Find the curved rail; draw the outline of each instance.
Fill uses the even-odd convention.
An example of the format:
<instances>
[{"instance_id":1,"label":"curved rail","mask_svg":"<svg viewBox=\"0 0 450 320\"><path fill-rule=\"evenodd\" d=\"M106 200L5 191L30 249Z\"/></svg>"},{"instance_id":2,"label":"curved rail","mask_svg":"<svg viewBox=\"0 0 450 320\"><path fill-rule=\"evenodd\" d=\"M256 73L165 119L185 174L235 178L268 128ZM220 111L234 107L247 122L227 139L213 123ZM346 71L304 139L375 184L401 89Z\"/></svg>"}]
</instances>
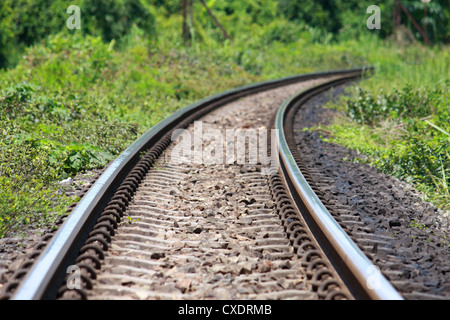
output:
<instances>
[{"instance_id":1,"label":"curved rail","mask_svg":"<svg viewBox=\"0 0 450 320\"><path fill-rule=\"evenodd\" d=\"M123 182L139 161L141 153L146 151L153 147L164 138L170 137L170 133L188 119L193 120L208 112L225 104L251 94L298 82L327 77L348 75L356 72L360 74L368 70L366 67L348 70L339 70L328 72L322 72L289 77L273 81L264 82L235 89L207 98L186 107L173 114L149 130L124 151L120 156L109 165L86 194L80 201L48 244L43 250L13 295L12 299L21 300L55 299L60 285L63 281L68 267L72 264L100 215Z\"/></svg>"},{"instance_id":2,"label":"curved rail","mask_svg":"<svg viewBox=\"0 0 450 320\"><path fill-rule=\"evenodd\" d=\"M301 157L293 139L293 124L296 111L312 97L328 89L358 77L358 73L329 81L321 85L307 89L287 99L279 110L276 117L275 126L278 132L278 145L280 164L292 196L295 200L300 211L311 228L317 233L322 235L320 245L331 257L334 265L349 287L357 298L364 299L389 300L399 300L403 299L400 295L357 246L335 220L311 188L298 166L295 157Z\"/></svg>"}]
</instances>

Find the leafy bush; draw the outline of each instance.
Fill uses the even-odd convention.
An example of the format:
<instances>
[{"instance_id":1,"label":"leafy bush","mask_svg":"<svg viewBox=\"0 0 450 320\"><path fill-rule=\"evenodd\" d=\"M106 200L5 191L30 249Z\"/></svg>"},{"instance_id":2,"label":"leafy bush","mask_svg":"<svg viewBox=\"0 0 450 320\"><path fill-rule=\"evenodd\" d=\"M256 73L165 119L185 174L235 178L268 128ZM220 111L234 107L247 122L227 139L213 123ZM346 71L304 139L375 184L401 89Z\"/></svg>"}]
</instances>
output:
<instances>
[{"instance_id":1,"label":"leafy bush","mask_svg":"<svg viewBox=\"0 0 450 320\"><path fill-rule=\"evenodd\" d=\"M21 83L0 92L0 114L3 118L4 131L13 126L21 137L32 140L34 149L44 147L51 150L52 158L57 159L64 164L54 168L60 174L75 174L82 171L103 166L124 149L127 143L136 136L137 132L136 126L131 123L125 123L115 120L109 120L96 109L97 105L90 100L77 98L74 94L67 97L60 93L47 93L40 88L26 83ZM31 161L36 154L30 154ZM9 165L14 167L14 161Z\"/></svg>"},{"instance_id":2,"label":"leafy bush","mask_svg":"<svg viewBox=\"0 0 450 320\"><path fill-rule=\"evenodd\" d=\"M443 95L443 89L438 89L429 91L419 90L411 86L407 86L401 90L394 90L391 94L381 93L375 96L361 88L357 88L358 92L356 98L350 100L347 105L347 114L351 119L360 124L374 125L387 118L401 118L406 119L416 117L420 118L428 116L431 113L435 113L436 109L436 105L441 99Z\"/></svg>"},{"instance_id":3,"label":"leafy bush","mask_svg":"<svg viewBox=\"0 0 450 320\"><path fill-rule=\"evenodd\" d=\"M337 33L342 26L339 17L339 13L340 7L338 2L334 0L314 1L297 1L281 0L280 5L282 12L291 20L299 20L313 27L318 27L330 32Z\"/></svg>"},{"instance_id":4,"label":"leafy bush","mask_svg":"<svg viewBox=\"0 0 450 320\"><path fill-rule=\"evenodd\" d=\"M125 148L135 138L138 131L134 123L108 118L104 113L106 109L99 108L101 97L85 92L68 93L70 87L64 88L62 79L72 77L72 72L53 74L53 59L60 59L59 53L67 55L67 47L63 50L57 37L51 40L50 52L39 47L34 51L29 68L39 70L36 76L45 81L38 81L53 90L49 90L25 81L11 85L0 91L0 162L0 238L24 225L32 223L35 227L52 221L63 212L71 200L60 191L59 181L65 178L87 170L103 167ZM106 68L108 64L100 65L103 60L96 50L104 47L88 46L94 43L91 38L74 42L80 51L68 51L78 57L80 63L86 71L77 87L81 85L88 87L97 82L97 78L91 78L95 70ZM24 67L26 75L31 76L26 65L21 65L13 79L18 79ZM6 85L13 81L3 80ZM82 50L83 56L78 55Z\"/></svg>"},{"instance_id":5,"label":"leafy bush","mask_svg":"<svg viewBox=\"0 0 450 320\"><path fill-rule=\"evenodd\" d=\"M53 220L58 213L62 213L68 200L58 194L54 187L54 182L58 175L58 161L52 161L52 150L48 146L40 144L37 140L24 133L16 123L10 121L1 114L0 119L0 125L2 129L2 137L0 144L0 238L12 231L20 225L32 223L43 223ZM54 201L58 195L59 201Z\"/></svg>"},{"instance_id":6,"label":"leafy bush","mask_svg":"<svg viewBox=\"0 0 450 320\"><path fill-rule=\"evenodd\" d=\"M148 36L154 35L155 31L154 18L144 3L139 0L83 0L80 7L82 11L83 22L85 26L85 32L95 35L101 35L104 40L109 42L113 39L118 39L124 36L130 31L133 24L145 31Z\"/></svg>"},{"instance_id":7,"label":"leafy bush","mask_svg":"<svg viewBox=\"0 0 450 320\"><path fill-rule=\"evenodd\" d=\"M450 185L450 141L447 139L422 139L414 135L410 135L408 140L403 141L402 146L399 145L399 148L391 150L380 158L374 161L374 164L384 171L393 174L403 180L422 183L426 185L433 186L435 182L443 180L442 182L447 185Z\"/></svg>"}]
</instances>

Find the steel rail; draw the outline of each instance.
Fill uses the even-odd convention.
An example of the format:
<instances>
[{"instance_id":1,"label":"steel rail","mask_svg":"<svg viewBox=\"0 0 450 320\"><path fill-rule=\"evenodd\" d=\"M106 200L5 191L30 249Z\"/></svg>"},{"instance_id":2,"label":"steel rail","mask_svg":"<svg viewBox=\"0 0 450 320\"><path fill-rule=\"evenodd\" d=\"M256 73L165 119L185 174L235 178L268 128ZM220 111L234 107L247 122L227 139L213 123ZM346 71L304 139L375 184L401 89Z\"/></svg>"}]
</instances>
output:
<instances>
[{"instance_id":1,"label":"steel rail","mask_svg":"<svg viewBox=\"0 0 450 320\"><path fill-rule=\"evenodd\" d=\"M127 175L139 161L141 153L147 151L167 134L173 130L185 119L189 117L198 117L211 110L248 95L267 90L307 80L350 74L356 72L362 73L371 68L365 67L347 70L336 70L329 72L322 72L293 76L281 79L263 82L234 89L201 100L186 107L171 115L147 131L131 145L116 159L110 164L82 198L39 256L12 296L12 300L31 300L56 299L57 291L66 276L67 269L75 260L79 251L99 216L114 193L120 186Z\"/></svg>"},{"instance_id":2,"label":"steel rail","mask_svg":"<svg viewBox=\"0 0 450 320\"><path fill-rule=\"evenodd\" d=\"M329 257L335 267L354 296L358 299L389 300L403 300L401 296L378 269L358 247L337 222L323 204L310 186L299 168L295 158L300 159L301 155L293 138L293 126L295 113L305 103L316 95L326 90L354 79L359 76L356 74L329 81L320 85L303 90L287 99L278 110L275 121L275 127L277 131L279 162L291 194L295 201L302 215L314 232L321 235L319 244Z\"/></svg>"}]
</instances>

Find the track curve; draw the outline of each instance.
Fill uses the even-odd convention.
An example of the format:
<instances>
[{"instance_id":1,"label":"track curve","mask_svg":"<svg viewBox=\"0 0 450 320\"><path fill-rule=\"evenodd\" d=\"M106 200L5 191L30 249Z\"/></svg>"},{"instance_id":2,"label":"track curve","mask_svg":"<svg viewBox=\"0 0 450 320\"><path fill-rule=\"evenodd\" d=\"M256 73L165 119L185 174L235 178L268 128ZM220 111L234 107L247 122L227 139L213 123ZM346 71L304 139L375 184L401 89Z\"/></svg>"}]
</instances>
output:
<instances>
[{"instance_id":1,"label":"track curve","mask_svg":"<svg viewBox=\"0 0 450 320\"><path fill-rule=\"evenodd\" d=\"M136 204L136 193L142 183L155 174L159 174L159 181L167 180L169 185L175 181L170 174L164 178L164 172L154 173L153 168L157 160L171 144L174 131L188 128L197 119L231 102L264 91L307 81L337 78L348 80L362 75L371 68L362 68L350 70L317 73L293 77L258 84L229 91L203 100L181 110L151 129L126 150L106 169L76 206L72 209L62 225L53 237L46 238L15 278L8 293L13 299L54 299L64 294L67 288L61 288L67 279L67 269L76 264L82 271L83 288L72 290L82 298L87 298L86 290L90 290L97 277L97 272L111 245L111 240L121 229L128 216L129 207ZM310 285L323 298L343 297L352 298L345 287L337 290L332 289L342 285L342 281L331 276L332 271L322 271L321 266L331 267L324 256L319 262L313 258L320 255L314 247L315 239L305 245L299 244L286 254L294 263L307 268L311 272L302 276L306 281L305 286ZM250 217L246 221L252 224L267 217L266 209L281 213L281 222L285 231L293 221L292 217L283 210L283 205L275 202L283 199L282 191L273 195L275 207L266 204L267 208L259 207L251 208L252 202L258 202L257 197L240 199L246 210L246 216L253 212L260 212L254 218ZM262 237L256 234L250 247L266 246L260 252L273 250L283 252L278 246L288 244L282 239L269 241L268 237L272 235L279 238L278 231L266 230ZM156 192L156 200L160 205L171 200L172 193ZM161 241L161 251L150 253L151 259L165 258L164 249L168 242ZM280 176L274 173L269 180L270 186L275 189L280 187ZM240 267L238 274L248 274L251 258L252 252L249 257ZM298 294L290 291L292 284L285 283L286 289L278 298ZM269 290L265 295L246 295L250 298L259 297L270 298ZM194 228L189 231L200 235L204 229ZM294 239L299 239L295 227L287 234L295 234ZM253 184L263 186L267 183L256 179ZM170 222L179 227L185 219ZM309 247L307 254L301 254L297 250ZM141 221L134 225L145 225L144 216ZM327 280L318 285L320 277ZM182 171L175 176L183 177ZM227 264L234 263L232 258ZM218 241L218 247L224 244ZM385 298L381 294L377 298Z\"/></svg>"}]
</instances>

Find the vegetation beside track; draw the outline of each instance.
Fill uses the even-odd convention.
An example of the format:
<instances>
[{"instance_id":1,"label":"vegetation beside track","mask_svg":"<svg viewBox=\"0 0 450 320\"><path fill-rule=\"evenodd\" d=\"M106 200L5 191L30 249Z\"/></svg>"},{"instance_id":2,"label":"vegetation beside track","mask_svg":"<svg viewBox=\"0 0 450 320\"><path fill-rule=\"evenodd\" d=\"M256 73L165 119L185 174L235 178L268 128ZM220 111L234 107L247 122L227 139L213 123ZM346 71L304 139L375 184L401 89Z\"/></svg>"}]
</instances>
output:
<instances>
[{"instance_id":1,"label":"vegetation beside track","mask_svg":"<svg viewBox=\"0 0 450 320\"><path fill-rule=\"evenodd\" d=\"M384 172L397 177L412 184L426 195L426 200L433 202L443 210L450 211L450 100L448 94L449 82L442 82L435 86L419 89L409 86L388 93L381 91L375 94L362 88L357 88L357 94L331 107L342 109L345 115L332 125L325 128L332 136L329 140L359 151L366 156L363 161L375 166Z\"/></svg>"},{"instance_id":2,"label":"vegetation beside track","mask_svg":"<svg viewBox=\"0 0 450 320\"><path fill-rule=\"evenodd\" d=\"M358 1L358 10L352 12L350 2L343 2L341 11L332 6L327 9L312 2L303 1L304 5L315 7L314 14L300 16L293 14L299 10L286 1L208 1L210 6L232 39L227 41L199 2L195 1L189 44L184 43L181 31L182 18L178 1L153 1L123 0L112 6L107 5L108 1L96 2L97 10L82 22L82 29L69 31L65 26L66 13L51 20L53 9L67 6L68 1L57 1L46 8L44 0L22 0L0 9L0 52L4 69L0 72L0 126L2 134L0 145L0 238L25 225L51 222L74 199L61 193L60 181L90 169L103 167L141 134L177 109L206 96L249 83L309 72L372 65L376 67L375 76L359 83L361 90L352 90L350 98L334 106L347 111L347 118L331 127L335 140L370 155L371 162L388 172L415 183L430 195L435 194L436 203L448 208L449 163L448 135L448 107L449 49L446 36L433 30L433 41L440 41L433 49L420 44L421 39L398 43L391 40L388 19L380 31L366 29L366 4ZM436 26L445 29L446 7L436 7ZM82 8L91 8L94 2L86 0L79 2ZM401 109L402 104L407 104L409 109ZM20 20L21 28L14 27Z\"/></svg>"}]
</instances>

